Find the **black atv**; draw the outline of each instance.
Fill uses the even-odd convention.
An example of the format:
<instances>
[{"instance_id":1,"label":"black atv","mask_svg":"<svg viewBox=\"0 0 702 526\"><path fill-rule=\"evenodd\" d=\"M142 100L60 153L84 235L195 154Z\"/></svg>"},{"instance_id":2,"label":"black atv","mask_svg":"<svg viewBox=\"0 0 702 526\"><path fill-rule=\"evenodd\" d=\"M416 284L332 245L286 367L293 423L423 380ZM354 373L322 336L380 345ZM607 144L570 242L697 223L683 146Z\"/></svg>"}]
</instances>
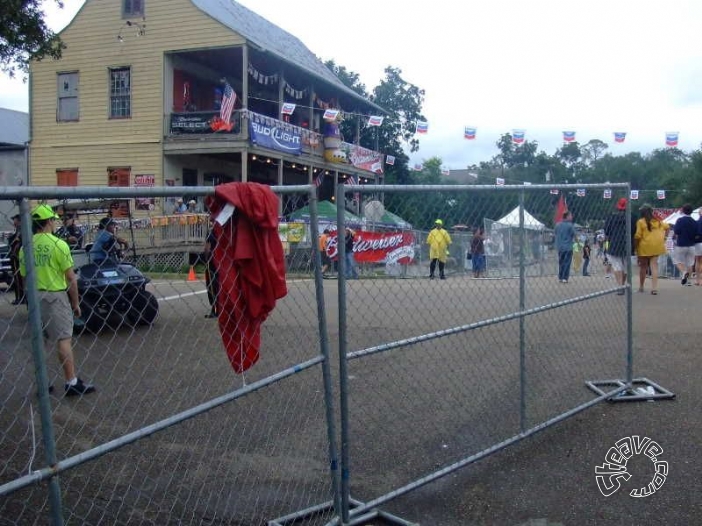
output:
<instances>
[{"instance_id":1,"label":"black atv","mask_svg":"<svg viewBox=\"0 0 702 526\"><path fill-rule=\"evenodd\" d=\"M99 264L88 263L76 269L77 281L80 300L81 318L74 321L74 328L78 333L87 330L96 334L106 330L116 330L125 324L132 327L153 324L158 316L159 305L155 296L145 288L150 279L142 274L135 266L108 258Z\"/></svg>"}]
</instances>

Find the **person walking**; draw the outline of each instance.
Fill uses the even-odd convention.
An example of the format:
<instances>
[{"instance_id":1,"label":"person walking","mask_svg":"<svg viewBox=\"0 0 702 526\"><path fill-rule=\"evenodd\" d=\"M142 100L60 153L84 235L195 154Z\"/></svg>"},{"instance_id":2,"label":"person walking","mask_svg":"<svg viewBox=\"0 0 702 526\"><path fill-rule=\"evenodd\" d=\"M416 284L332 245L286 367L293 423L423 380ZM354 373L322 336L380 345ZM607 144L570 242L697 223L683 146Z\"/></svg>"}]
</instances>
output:
<instances>
[{"instance_id":1,"label":"person walking","mask_svg":"<svg viewBox=\"0 0 702 526\"><path fill-rule=\"evenodd\" d=\"M481 226L476 228L471 243L471 257L473 276L475 278L480 278L484 276L486 265L484 242L484 228Z\"/></svg>"},{"instance_id":2,"label":"person walking","mask_svg":"<svg viewBox=\"0 0 702 526\"><path fill-rule=\"evenodd\" d=\"M26 303L23 278L20 272L19 257L19 253L22 245L21 234L21 216L17 213L12 219L15 230L8 238L9 254L10 265L12 276L12 288L14 292L15 299L12 301L12 305L18 305Z\"/></svg>"},{"instance_id":3,"label":"person walking","mask_svg":"<svg viewBox=\"0 0 702 526\"><path fill-rule=\"evenodd\" d=\"M452 242L450 235L443 227L443 221L440 219L436 219L433 228L428 235L426 242L430 248L429 254L430 260L430 279L434 279L437 263L439 268L439 276L441 280L446 279L445 274L445 264L447 260L449 246Z\"/></svg>"},{"instance_id":4,"label":"person walking","mask_svg":"<svg viewBox=\"0 0 702 526\"><path fill-rule=\"evenodd\" d=\"M326 277L326 273L329 269L331 265L331 260L327 252L327 247L330 237L330 231L326 227L321 235L320 234L318 248L322 265L321 271L323 277Z\"/></svg>"},{"instance_id":5,"label":"person walking","mask_svg":"<svg viewBox=\"0 0 702 526\"><path fill-rule=\"evenodd\" d=\"M695 246L695 285L702 286L702 214L697 220L698 236Z\"/></svg>"},{"instance_id":6,"label":"person walking","mask_svg":"<svg viewBox=\"0 0 702 526\"><path fill-rule=\"evenodd\" d=\"M351 229L347 227L345 230L345 255L346 271L345 275L346 279L359 279L359 276L356 267L353 250L354 246L355 232Z\"/></svg>"},{"instance_id":7,"label":"person walking","mask_svg":"<svg viewBox=\"0 0 702 526\"><path fill-rule=\"evenodd\" d=\"M583 245L578 235L576 235L574 239L573 246L573 269L575 273L579 273L582 265L583 258L582 249L583 249Z\"/></svg>"},{"instance_id":8,"label":"person walking","mask_svg":"<svg viewBox=\"0 0 702 526\"><path fill-rule=\"evenodd\" d=\"M74 263L67 243L53 235L54 221L59 218L49 205L40 205L32 211L33 248L34 254L35 274L46 348L55 340L60 363L62 367L65 381L64 390L66 396L79 396L96 391L92 384L85 384L76 374L72 344L73 318L81 316L76 276L73 269ZM26 277L25 255L22 248L20 254L20 269L22 276Z\"/></svg>"},{"instance_id":9,"label":"person walking","mask_svg":"<svg viewBox=\"0 0 702 526\"><path fill-rule=\"evenodd\" d=\"M210 312L204 318L217 318L219 313L217 302L217 298L219 294L219 280L214 257L214 251L216 244L216 237L214 233L214 225L211 219L204 249L204 254L206 261L205 280L208 299L210 306Z\"/></svg>"},{"instance_id":10,"label":"person walking","mask_svg":"<svg viewBox=\"0 0 702 526\"><path fill-rule=\"evenodd\" d=\"M674 262L681 274L681 285L686 286L692 286L691 276L695 262L695 245L698 239L698 228L697 223L691 216L693 208L689 203L682 206L682 212L683 216L678 219L673 228L675 245L674 250Z\"/></svg>"},{"instance_id":11,"label":"person walking","mask_svg":"<svg viewBox=\"0 0 702 526\"><path fill-rule=\"evenodd\" d=\"M666 253L665 242L665 238L669 229L669 225L659 220L653 216L653 210L650 204L644 204L640 209L640 218L636 221L635 241L636 251L639 270L639 292L644 292L645 279L649 269L651 270L652 286L651 294L658 295L658 257Z\"/></svg>"},{"instance_id":12,"label":"person walking","mask_svg":"<svg viewBox=\"0 0 702 526\"><path fill-rule=\"evenodd\" d=\"M616 205L616 209L607 217L604 228L605 234L605 241L607 248L607 260L613 272L618 286L623 287L627 284L627 274L628 266L626 258L632 255L627 250L627 237L626 218L627 198L620 198ZM631 238L634 232L635 224L631 222L629 236ZM625 291L623 288L616 293L619 295L624 295Z\"/></svg>"},{"instance_id":13,"label":"person walking","mask_svg":"<svg viewBox=\"0 0 702 526\"><path fill-rule=\"evenodd\" d=\"M590 262L591 252L591 248L588 240L586 238L583 248L582 253L583 263L582 276L590 276L588 271Z\"/></svg>"},{"instance_id":14,"label":"person walking","mask_svg":"<svg viewBox=\"0 0 702 526\"><path fill-rule=\"evenodd\" d=\"M556 248L558 252L559 270L559 283L567 283L569 278L573 254L573 246L575 234L574 226L572 220L572 215L569 211L565 211L562 220L557 224L554 230L555 242Z\"/></svg>"}]
</instances>

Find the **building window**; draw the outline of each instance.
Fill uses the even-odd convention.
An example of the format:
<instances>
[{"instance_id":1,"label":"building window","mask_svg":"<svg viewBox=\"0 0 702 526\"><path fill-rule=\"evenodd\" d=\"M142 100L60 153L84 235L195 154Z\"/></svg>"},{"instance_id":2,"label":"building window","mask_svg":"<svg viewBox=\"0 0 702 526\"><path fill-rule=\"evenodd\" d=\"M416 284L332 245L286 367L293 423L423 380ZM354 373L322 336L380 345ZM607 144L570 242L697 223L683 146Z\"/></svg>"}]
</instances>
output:
<instances>
[{"instance_id":1,"label":"building window","mask_svg":"<svg viewBox=\"0 0 702 526\"><path fill-rule=\"evenodd\" d=\"M123 18L135 18L137 17L144 18L145 14L144 7L145 0L123 0Z\"/></svg>"},{"instance_id":2,"label":"building window","mask_svg":"<svg viewBox=\"0 0 702 526\"><path fill-rule=\"evenodd\" d=\"M131 72L129 67L121 68L110 69L110 118L127 118L131 116Z\"/></svg>"},{"instance_id":3,"label":"building window","mask_svg":"<svg viewBox=\"0 0 702 526\"><path fill-rule=\"evenodd\" d=\"M78 87L79 76L78 72L72 72L68 73L59 73L57 76L57 122L79 121L79 110Z\"/></svg>"},{"instance_id":4,"label":"building window","mask_svg":"<svg viewBox=\"0 0 702 526\"><path fill-rule=\"evenodd\" d=\"M78 168L72 169L62 169L56 170L56 174L57 186L71 186L73 187L78 186Z\"/></svg>"}]
</instances>

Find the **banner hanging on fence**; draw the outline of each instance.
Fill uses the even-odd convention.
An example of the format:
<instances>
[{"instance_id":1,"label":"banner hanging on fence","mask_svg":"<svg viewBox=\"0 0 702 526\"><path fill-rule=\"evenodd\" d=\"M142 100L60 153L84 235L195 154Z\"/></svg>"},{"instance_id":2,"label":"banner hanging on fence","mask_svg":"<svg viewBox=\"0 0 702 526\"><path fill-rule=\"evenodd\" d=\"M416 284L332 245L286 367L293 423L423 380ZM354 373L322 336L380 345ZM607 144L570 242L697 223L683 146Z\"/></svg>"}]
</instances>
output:
<instances>
[{"instance_id":1,"label":"banner hanging on fence","mask_svg":"<svg viewBox=\"0 0 702 526\"><path fill-rule=\"evenodd\" d=\"M356 235L353 249L355 261L359 263L389 263L410 264L414 259L414 248L415 242L413 232L380 232L356 231ZM327 253L330 258L338 258L338 241L336 232L332 232L327 247Z\"/></svg>"}]
</instances>

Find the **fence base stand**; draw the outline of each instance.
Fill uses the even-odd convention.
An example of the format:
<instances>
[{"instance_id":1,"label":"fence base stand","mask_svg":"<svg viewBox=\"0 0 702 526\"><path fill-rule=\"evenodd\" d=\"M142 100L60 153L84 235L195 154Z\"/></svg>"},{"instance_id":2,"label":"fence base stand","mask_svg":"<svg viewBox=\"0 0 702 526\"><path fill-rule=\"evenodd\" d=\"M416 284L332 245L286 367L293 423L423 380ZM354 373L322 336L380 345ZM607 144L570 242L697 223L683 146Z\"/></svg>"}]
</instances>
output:
<instances>
[{"instance_id":1,"label":"fence base stand","mask_svg":"<svg viewBox=\"0 0 702 526\"><path fill-rule=\"evenodd\" d=\"M613 402L642 401L650 401L664 399L672 399L676 397L674 393L666 389L646 378L636 378L632 380L631 387L606 400ZM602 381L590 381L586 382L587 387L600 395L605 395L607 391L603 391L599 386L613 388L622 387L627 385L624 380L604 380Z\"/></svg>"},{"instance_id":2,"label":"fence base stand","mask_svg":"<svg viewBox=\"0 0 702 526\"><path fill-rule=\"evenodd\" d=\"M302 525L301 520L325 513L333 510L333 502L331 501L276 519L268 521L268 526ZM350 517L349 526L355 526L364 523L369 520L376 519L381 519L384 524L392 524L400 526L418 526L418 523L409 522L386 512L375 509ZM352 499L348 500L353 507L357 507L363 504L362 502ZM339 521L338 517L329 522L327 526L332 525L338 525Z\"/></svg>"}]
</instances>

